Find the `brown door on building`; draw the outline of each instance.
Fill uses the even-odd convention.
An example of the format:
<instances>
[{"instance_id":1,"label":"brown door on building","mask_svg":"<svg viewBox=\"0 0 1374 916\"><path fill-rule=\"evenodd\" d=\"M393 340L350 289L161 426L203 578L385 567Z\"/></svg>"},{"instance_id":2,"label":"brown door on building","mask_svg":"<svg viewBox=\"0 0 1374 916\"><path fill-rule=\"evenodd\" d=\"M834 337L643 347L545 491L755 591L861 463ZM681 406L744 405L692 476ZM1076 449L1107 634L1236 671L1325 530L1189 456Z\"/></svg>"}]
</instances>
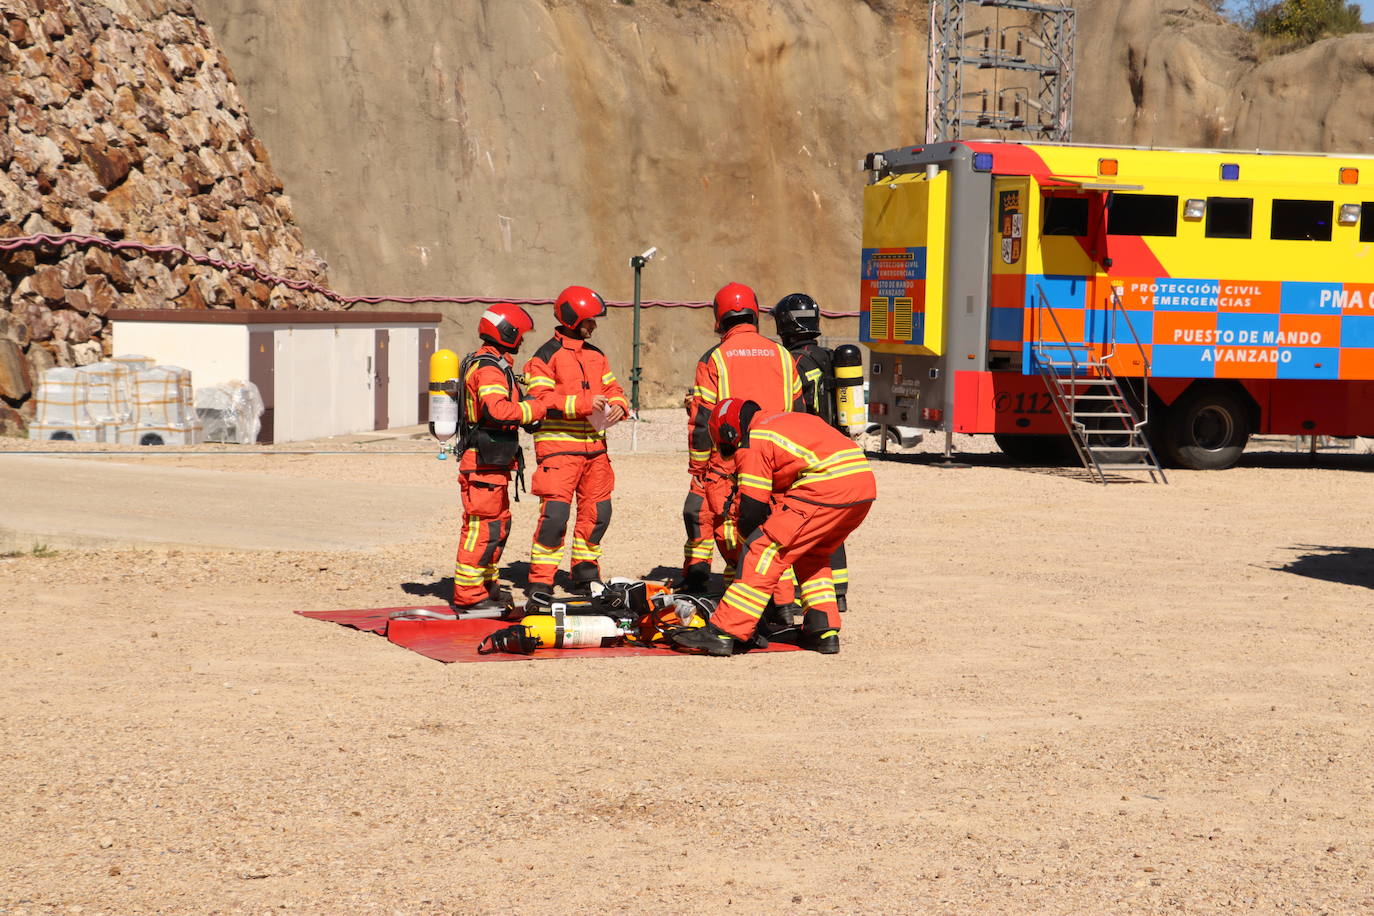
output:
<instances>
[{"instance_id":1,"label":"brown door on building","mask_svg":"<svg viewBox=\"0 0 1374 916\"><path fill-rule=\"evenodd\" d=\"M389 428L388 407L389 379L389 330L379 329L375 331L373 367L374 408L374 430L382 430Z\"/></svg>"},{"instance_id":2,"label":"brown door on building","mask_svg":"<svg viewBox=\"0 0 1374 916\"><path fill-rule=\"evenodd\" d=\"M275 355L274 332L270 330L250 330L248 337L249 343L249 381L257 387L264 407L259 435L257 441L262 444L270 444L275 441L274 422L275 394Z\"/></svg>"},{"instance_id":3,"label":"brown door on building","mask_svg":"<svg viewBox=\"0 0 1374 916\"><path fill-rule=\"evenodd\" d=\"M436 350L437 340L437 331L433 329L419 329L418 385L418 400L417 423L426 424L429 420L429 399L428 394L429 372L429 362Z\"/></svg>"}]
</instances>

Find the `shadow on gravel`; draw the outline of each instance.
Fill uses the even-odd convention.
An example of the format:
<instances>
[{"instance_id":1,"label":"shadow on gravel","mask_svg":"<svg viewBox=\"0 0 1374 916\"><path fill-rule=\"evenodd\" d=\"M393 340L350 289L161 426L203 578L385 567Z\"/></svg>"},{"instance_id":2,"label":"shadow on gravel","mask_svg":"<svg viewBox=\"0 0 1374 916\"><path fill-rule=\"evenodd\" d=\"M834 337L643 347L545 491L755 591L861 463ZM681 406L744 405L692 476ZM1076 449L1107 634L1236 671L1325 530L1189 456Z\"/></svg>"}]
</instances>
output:
<instances>
[{"instance_id":1,"label":"shadow on gravel","mask_svg":"<svg viewBox=\"0 0 1374 916\"><path fill-rule=\"evenodd\" d=\"M1314 545L1298 545L1291 549L1308 551L1296 559L1282 566L1270 567L1277 570L1320 580L1374 589L1374 548L1362 547L1334 547Z\"/></svg>"},{"instance_id":2,"label":"shadow on gravel","mask_svg":"<svg viewBox=\"0 0 1374 916\"><path fill-rule=\"evenodd\" d=\"M402 590L409 595L438 597L446 601L452 597L454 584L451 576L431 582L406 582L401 584Z\"/></svg>"},{"instance_id":3,"label":"shadow on gravel","mask_svg":"<svg viewBox=\"0 0 1374 916\"><path fill-rule=\"evenodd\" d=\"M681 577L683 570L679 567L673 567L660 565L654 567L643 574L639 577L642 581L653 582L661 582L667 580L671 580L675 581Z\"/></svg>"},{"instance_id":4,"label":"shadow on gravel","mask_svg":"<svg viewBox=\"0 0 1374 916\"><path fill-rule=\"evenodd\" d=\"M873 461L931 467L940 469L965 470L976 468L1003 468L1036 475L1057 477L1100 485L1099 481L1080 465L1068 466L1049 464L1034 464L1016 460L1000 453L956 453L948 460L938 453L925 453L907 454L891 453L885 456L878 452L865 452L867 458ZM1141 476L1130 476L1122 474L1110 474L1110 483L1152 483L1142 469Z\"/></svg>"},{"instance_id":5,"label":"shadow on gravel","mask_svg":"<svg viewBox=\"0 0 1374 916\"><path fill-rule=\"evenodd\" d=\"M1337 453L1319 452L1314 456L1306 452L1288 451L1248 451L1242 455L1238 467L1284 469L1315 469L1348 471L1369 473L1374 472L1374 454L1347 452Z\"/></svg>"}]
</instances>

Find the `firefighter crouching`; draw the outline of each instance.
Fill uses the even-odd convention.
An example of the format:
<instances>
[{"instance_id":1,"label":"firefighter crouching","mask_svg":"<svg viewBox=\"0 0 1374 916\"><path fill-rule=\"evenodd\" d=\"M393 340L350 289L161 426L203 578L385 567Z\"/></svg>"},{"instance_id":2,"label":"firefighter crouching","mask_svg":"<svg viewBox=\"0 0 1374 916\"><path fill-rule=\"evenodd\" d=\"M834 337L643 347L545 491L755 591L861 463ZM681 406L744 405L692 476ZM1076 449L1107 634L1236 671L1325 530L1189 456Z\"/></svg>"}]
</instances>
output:
<instances>
[{"instance_id":1,"label":"firefighter crouching","mask_svg":"<svg viewBox=\"0 0 1374 916\"><path fill-rule=\"evenodd\" d=\"M730 397L751 400L768 414L802 409L804 404L795 361L787 351L758 332L759 309L754 291L742 284L732 282L721 288L714 298L715 329L722 340L701 357L696 369L692 400L689 410L689 468L695 490L700 490L710 514L714 540L726 562L725 579L732 579L740 542L728 503L735 471L733 452L727 457L714 446L707 425L718 403ZM684 577L678 588L683 591L703 590L710 571L710 557L692 540L689 521L689 537L684 552Z\"/></svg>"},{"instance_id":2,"label":"firefighter crouching","mask_svg":"<svg viewBox=\"0 0 1374 916\"><path fill-rule=\"evenodd\" d=\"M517 305L493 304L480 318L477 331L484 344L463 360L460 376L464 406L460 416L461 456L459 477L464 516L462 534L456 556L453 605L458 612L496 616L509 608L499 588L498 564L511 527L509 488L512 472L523 469L523 457L518 438L519 428L543 418L546 409L536 399L523 397L512 368L513 358L533 323L528 313Z\"/></svg>"},{"instance_id":3,"label":"firefighter crouching","mask_svg":"<svg viewBox=\"0 0 1374 916\"><path fill-rule=\"evenodd\" d=\"M546 410L545 418L533 436L538 466L531 480L531 492L542 501L531 550L529 593L551 592L562 557L567 527L575 498L576 503L571 566L572 591L583 591L600 578L601 544L611 519L614 477L603 429L629 414L629 404L603 353L587 341L607 309L601 296L589 288L573 285L559 294L553 309L558 326L553 335L525 365L525 379L531 393ZM593 413L605 418L601 430L590 421Z\"/></svg>"},{"instance_id":4,"label":"firefighter crouching","mask_svg":"<svg viewBox=\"0 0 1374 916\"><path fill-rule=\"evenodd\" d=\"M830 563L832 553L866 517L876 496L876 483L865 456L852 440L815 416L802 413L764 414L754 402L730 397L714 406L708 426L712 441L721 454L737 458L739 531L743 541L737 579L729 586L706 627L674 633L675 644L716 656L732 655L738 646L752 640L780 577L790 566L797 576L803 613L801 645L824 654L838 653L841 618L836 603Z\"/></svg>"},{"instance_id":5,"label":"firefighter crouching","mask_svg":"<svg viewBox=\"0 0 1374 916\"><path fill-rule=\"evenodd\" d=\"M840 421L836 393L833 351L819 344L818 339L821 335L819 303L805 293L792 293L779 300L772 310L776 331L784 346L795 358L801 383L806 412L819 417L842 433L848 433ZM832 570L838 607L842 613L847 609L847 593L849 574L844 546L840 544L832 560Z\"/></svg>"}]
</instances>

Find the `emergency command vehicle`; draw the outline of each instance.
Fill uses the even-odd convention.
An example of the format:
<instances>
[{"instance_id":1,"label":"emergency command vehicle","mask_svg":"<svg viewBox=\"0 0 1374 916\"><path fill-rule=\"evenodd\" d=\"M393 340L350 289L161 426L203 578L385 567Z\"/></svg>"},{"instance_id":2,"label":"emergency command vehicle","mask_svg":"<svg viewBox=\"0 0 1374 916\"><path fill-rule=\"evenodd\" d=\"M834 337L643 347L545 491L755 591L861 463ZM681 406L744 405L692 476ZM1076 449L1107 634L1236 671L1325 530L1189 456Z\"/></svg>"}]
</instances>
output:
<instances>
[{"instance_id":1,"label":"emergency command vehicle","mask_svg":"<svg viewBox=\"0 0 1374 916\"><path fill-rule=\"evenodd\" d=\"M1226 468L1236 463L1251 434L1334 436L1374 435L1374 156L1150 149L971 141L899 148L866 156L860 318L861 341L870 348L869 407L871 421L962 433L993 434L1005 452L1030 459L1072 441L1087 466L1151 459L1156 451L1184 468Z\"/></svg>"}]
</instances>

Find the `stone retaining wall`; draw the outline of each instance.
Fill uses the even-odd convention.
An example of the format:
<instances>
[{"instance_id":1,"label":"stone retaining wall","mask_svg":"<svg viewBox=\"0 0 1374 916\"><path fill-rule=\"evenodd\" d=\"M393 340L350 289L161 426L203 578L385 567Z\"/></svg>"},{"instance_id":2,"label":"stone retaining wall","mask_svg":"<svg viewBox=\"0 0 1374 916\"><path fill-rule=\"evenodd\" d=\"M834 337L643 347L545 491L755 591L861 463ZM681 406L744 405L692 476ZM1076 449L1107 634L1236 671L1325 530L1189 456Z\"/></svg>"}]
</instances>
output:
<instances>
[{"instance_id":1,"label":"stone retaining wall","mask_svg":"<svg viewBox=\"0 0 1374 916\"><path fill-rule=\"evenodd\" d=\"M288 278L324 282L326 265L303 245L288 198L249 120L226 59L190 0L0 0L0 238L71 232L155 244L173 244L220 259L252 262ZM106 314L111 308L328 308L328 300L194 265L179 257L119 254L70 246L0 254L0 433L21 431L32 416L34 386L44 368L87 364L109 355Z\"/></svg>"}]
</instances>

